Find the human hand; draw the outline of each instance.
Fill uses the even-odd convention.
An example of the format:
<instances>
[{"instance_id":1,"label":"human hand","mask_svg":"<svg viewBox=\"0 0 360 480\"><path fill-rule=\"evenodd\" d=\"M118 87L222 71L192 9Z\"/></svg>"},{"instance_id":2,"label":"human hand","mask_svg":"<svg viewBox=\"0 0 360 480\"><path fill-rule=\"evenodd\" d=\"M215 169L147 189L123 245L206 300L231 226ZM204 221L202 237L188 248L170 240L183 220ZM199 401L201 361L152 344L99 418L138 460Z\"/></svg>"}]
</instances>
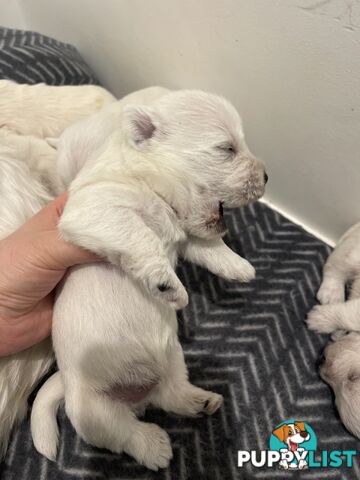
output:
<instances>
[{"instance_id":1,"label":"human hand","mask_svg":"<svg viewBox=\"0 0 360 480\"><path fill-rule=\"evenodd\" d=\"M25 349L41 341L50 334L54 299L54 289L66 272L67 268L76 264L88 263L100 260L96 255L81 248L67 243L61 239L57 227L58 222L67 200L67 194L65 193L50 203L11 235L0 241L0 356L8 355Z\"/></svg>"}]
</instances>

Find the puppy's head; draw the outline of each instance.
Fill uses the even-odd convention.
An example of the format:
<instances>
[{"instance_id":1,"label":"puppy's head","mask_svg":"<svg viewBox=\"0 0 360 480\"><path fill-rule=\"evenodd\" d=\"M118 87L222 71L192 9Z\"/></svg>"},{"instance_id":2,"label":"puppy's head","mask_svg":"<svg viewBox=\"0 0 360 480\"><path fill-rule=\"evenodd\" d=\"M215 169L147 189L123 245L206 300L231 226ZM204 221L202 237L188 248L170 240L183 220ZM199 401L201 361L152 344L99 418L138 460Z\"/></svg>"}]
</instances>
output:
<instances>
[{"instance_id":1,"label":"puppy's head","mask_svg":"<svg viewBox=\"0 0 360 480\"><path fill-rule=\"evenodd\" d=\"M149 106L126 106L123 111L123 126L129 141L129 145L155 164L159 164L173 172L174 183L182 175L193 185L193 189L201 199L197 203L223 205L229 207L237 207L255 201L263 195L267 178L264 163L253 155L246 145L241 119L232 105L222 97L199 91L182 90L164 95Z\"/></svg>"},{"instance_id":2,"label":"puppy's head","mask_svg":"<svg viewBox=\"0 0 360 480\"><path fill-rule=\"evenodd\" d=\"M341 418L347 429L355 435L360 437L360 335L356 333L349 333L339 340L329 343L325 349L323 355L322 363L320 366L320 376L333 388L335 396L335 402Z\"/></svg>"}]
</instances>

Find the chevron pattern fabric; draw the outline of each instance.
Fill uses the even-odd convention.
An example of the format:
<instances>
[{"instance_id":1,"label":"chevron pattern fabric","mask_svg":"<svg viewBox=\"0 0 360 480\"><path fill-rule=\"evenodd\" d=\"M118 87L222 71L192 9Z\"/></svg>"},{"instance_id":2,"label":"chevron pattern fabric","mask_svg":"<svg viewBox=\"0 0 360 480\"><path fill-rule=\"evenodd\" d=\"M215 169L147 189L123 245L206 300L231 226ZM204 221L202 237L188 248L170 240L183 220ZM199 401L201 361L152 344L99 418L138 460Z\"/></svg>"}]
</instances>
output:
<instances>
[{"instance_id":1,"label":"chevron pattern fabric","mask_svg":"<svg viewBox=\"0 0 360 480\"><path fill-rule=\"evenodd\" d=\"M328 338L308 331L304 323L307 312L315 302L315 294L320 283L322 267L330 251L329 247L263 204L258 204L225 213L229 232L226 240L232 248L252 262L257 271L257 279L249 284L230 284L191 264L180 264L179 273L190 294L190 304L179 316L180 334L191 378L194 384L223 393L226 404L212 417L185 419L154 410L147 411L145 420L158 423L170 433L174 450L174 458L169 469L155 473L145 470L126 455L116 455L90 447L77 437L62 409L59 416L61 436L58 462L49 462L35 451L31 438L28 418L14 433L6 459L0 466L0 480L89 480L100 479L123 480L219 480L286 479L290 478L346 480L360 479L360 465L356 458L353 469L324 470L315 468L298 474L276 469L257 469L247 466L242 469L237 468L237 450L269 449L269 439L273 428L281 422L293 418L309 423L317 435L319 450L360 450L360 443L345 430L338 418L330 389L322 382L317 373L316 362ZM98 83L74 47L37 33L0 29L0 77L27 83L43 82L54 85Z\"/></svg>"},{"instance_id":2,"label":"chevron pattern fabric","mask_svg":"<svg viewBox=\"0 0 360 480\"><path fill-rule=\"evenodd\" d=\"M74 46L60 42L44 35L34 32L0 28L0 78L5 79L13 80L19 83L23 83L32 84L44 82L50 85L65 85L98 84L93 74Z\"/></svg>"},{"instance_id":3,"label":"chevron pattern fabric","mask_svg":"<svg viewBox=\"0 0 360 480\"><path fill-rule=\"evenodd\" d=\"M330 251L329 247L263 204L258 204L225 213L229 231L226 242L236 251L250 260L257 270L257 279L249 284L230 284L191 264L182 264L178 270L190 294L190 303L179 318L181 339L192 381L196 384L224 394L225 402L223 408L212 417L188 419L153 410L147 412L145 419L157 423L170 433L174 450L174 458L168 470L153 473L139 466L127 455L116 455L90 447L77 437L62 409L59 416L61 435L58 463L48 462L34 450L27 419L15 433L0 476L1 480L91 480L96 479L129 480L185 480L286 479L290 478L348 480L360 478L360 465L356 459L352 469L325 470L314 468L298 474L277 469L258 469L248 466L240 470L237 466L237 450L268 449L271 432L279 422L293 418L309 423L317 435L319 450L360 450L360 443L345 430L337 416L330 389L322 382L317 373L316 362L328 338L308 331L304 323L307 312L315 302L315 294L320 282L322 266Z\"/></svg>"}]
</instances>

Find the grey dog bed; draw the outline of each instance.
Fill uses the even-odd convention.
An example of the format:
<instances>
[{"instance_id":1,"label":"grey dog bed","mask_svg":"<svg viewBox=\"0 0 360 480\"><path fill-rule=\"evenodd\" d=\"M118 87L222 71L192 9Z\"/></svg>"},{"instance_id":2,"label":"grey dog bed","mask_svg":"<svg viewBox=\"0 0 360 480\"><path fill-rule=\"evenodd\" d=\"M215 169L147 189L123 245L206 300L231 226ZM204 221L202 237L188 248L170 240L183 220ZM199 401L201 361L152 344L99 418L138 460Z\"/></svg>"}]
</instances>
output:
<instances>
[{"instance_id":1,"label":"grey dog bed","mask_svg":"<svg viewBox=\"0 0 360 480\"><path fill-rule=\"evenodd\" d=\"M226 240L231 247L252 262L257 271L257 279L248 285L230 284L191 264L180 264L179 273L190 294L190 305L179 315L180 335L192 381L196 384L222 393L226 399L223 408L212 417L192 419L181 418L159 411L149 410L144 419L158 423L170 433L174 450L174 458L169 469L155 473L146 470L126 455L116 455L90 447L78 438L62 410L59 415L60 431L60 449L57 463L49 462L36 452L32 444L28 418L14 433L8 453L0 468L0 480L73 480L77 479L148 480L206 479L211 480L274 478L339 479L348 480L360 478L360 467L357 458L352 468L327 469L313 468L299 474L285 472L276 468L237 467L237 450L268 450L271 432L280 422L293 418L307 422L317 434L319 450L360 450L360 443L344 429L338 418L330 389L322 382L317 373L316 362L328 338L308 331L304 323L307 312L315 302L315 294L320 283L322 266L331 249L323 243L260 202L252 206L225 212L229 232ZM73 84L98 83L74 48L36 33L0 29L0 77L28 83Z\"/></svg>"}]
</instances>

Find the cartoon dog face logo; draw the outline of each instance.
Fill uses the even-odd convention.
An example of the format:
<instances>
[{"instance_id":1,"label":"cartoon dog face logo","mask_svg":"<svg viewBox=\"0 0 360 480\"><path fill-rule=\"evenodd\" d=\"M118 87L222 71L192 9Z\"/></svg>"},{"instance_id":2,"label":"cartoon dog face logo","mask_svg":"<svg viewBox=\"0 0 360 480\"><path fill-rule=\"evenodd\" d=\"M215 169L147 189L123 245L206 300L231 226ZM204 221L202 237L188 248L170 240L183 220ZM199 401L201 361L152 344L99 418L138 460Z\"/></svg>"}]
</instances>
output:
<instances>
[{"instance_id":1,"label":"cartoon dog face logo","mask_svg":"<svg viewBox=\"0 0 360 480\"><path fill-rule=\"evenodd\" d=\"M295 422L293 423L284 424L277 428L272 432L276 437L288 447L288 450L293 451L298 450L298 446L302 443L308 441L310 438L310 433L306 430L304 422Z\"/></svg>"}]
</instances>

